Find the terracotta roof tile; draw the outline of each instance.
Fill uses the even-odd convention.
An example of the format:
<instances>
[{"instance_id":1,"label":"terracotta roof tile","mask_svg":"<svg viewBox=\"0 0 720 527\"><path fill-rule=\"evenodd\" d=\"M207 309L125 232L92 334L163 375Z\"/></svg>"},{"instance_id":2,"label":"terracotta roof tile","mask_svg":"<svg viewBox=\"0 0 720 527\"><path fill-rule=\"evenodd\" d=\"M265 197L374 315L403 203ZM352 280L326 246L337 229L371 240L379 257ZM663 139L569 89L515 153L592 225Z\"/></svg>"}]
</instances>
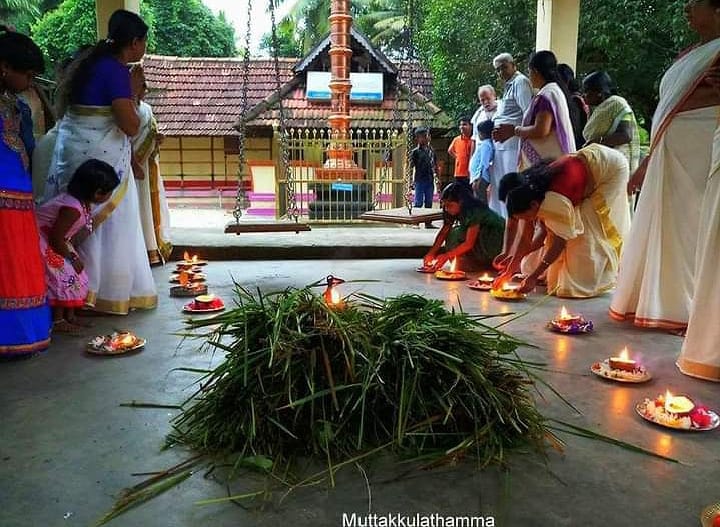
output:
<instances>
[{"instance_id":1,"label":"terracotta roof tile","mask_svg":"<svg viewBox=\"0 0 720 527\"><path fill-rule=\"evenodd\" d=\"M161 132L167 135L207 135L220 136L237 134L234 126L240 117L242 105L242 58L185 58L168 56L146 55L143 63L150 91L146 101L152 106ZM395 90L387 91L381 106L356 106L351 109L352 127L392 127L396 113L400 123L404 122L408 95L411 91L417 107L410 118L413 123L442 123L446 116L431 103L433 81L431 73L416 62L397 62L397 67L403 91L395 112ZM303 72L296 78L293 70L301 59L279 59L281 85L288 90L283 100L289 127L325 127L330 105L305 100ZM248 124L252 126L270 126L278 121L279 115L276 104L261 104L276 94L276 85L274 63L271 59L252 59L249 64L248 107L255 115Z\"/></svg>"}]
</instances>

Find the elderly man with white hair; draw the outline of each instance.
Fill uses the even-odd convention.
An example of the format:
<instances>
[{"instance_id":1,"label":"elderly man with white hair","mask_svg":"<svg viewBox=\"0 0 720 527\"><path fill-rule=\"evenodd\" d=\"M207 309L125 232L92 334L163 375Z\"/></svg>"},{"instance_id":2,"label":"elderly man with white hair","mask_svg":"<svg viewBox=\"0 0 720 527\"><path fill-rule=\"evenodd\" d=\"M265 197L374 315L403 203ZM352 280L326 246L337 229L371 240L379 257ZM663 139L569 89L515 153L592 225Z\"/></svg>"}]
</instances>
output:
<instances>
[{"instance_id":1,"label":"elderly man with white hair","mask_svg":"<svg viewBox=\"0 0 720 527\"><path fill-rule=\"evenodd\" d=\"M475 178L480 169L481 147L481 139L478 132L478 125L494 118L498 107L495 89L490 85L482 85L478 87L477 95L479 106L471 118L472 132L472 138L475 143L475 150L469 166L471 176L471 180Z\"/></svg>"},{"instance_id":2,"label":"elderly man with white hair","mask_svg":"<svg viewBox=\"0 0 720 527\"><path fill-rule=\"evenodd\" d=\"M533 90L529 79L518 71L513 58L509 53L503 53L494 58L493 65L498 75L505 83L503 97L494 116L495 130L502 124L510 124L514 126L520 126L525 112L528 108L533 96ZM495 151L493 166L491 172L491 192L489 204L490 208L507 219L507 214L504 203L499 200L498 193L499 184L505 174L518 171L518 159L520 142L518 137L512 137L504 141L498 141L499 137L493 132Z\"/></svg>"}]
</instances>

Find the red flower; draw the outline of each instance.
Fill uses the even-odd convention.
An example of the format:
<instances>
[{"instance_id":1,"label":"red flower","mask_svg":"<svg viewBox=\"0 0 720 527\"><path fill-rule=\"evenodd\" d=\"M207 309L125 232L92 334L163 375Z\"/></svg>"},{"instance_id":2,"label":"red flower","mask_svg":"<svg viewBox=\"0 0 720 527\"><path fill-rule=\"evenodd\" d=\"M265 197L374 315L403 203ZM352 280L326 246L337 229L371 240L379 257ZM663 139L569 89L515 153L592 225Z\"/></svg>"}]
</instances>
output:
<instances>
[{"instance_id":1,"label":"red flower","mask_svg":"<svg viewBox=\"0 0 720 527\"><path fill-rule=\"evenodd\" d=\"M712 421L711 415L704 406L697 406L691 413L690 415L692 423L697 427L701 428L705 428L711 425Z\"/></svg>"}]
</instances>

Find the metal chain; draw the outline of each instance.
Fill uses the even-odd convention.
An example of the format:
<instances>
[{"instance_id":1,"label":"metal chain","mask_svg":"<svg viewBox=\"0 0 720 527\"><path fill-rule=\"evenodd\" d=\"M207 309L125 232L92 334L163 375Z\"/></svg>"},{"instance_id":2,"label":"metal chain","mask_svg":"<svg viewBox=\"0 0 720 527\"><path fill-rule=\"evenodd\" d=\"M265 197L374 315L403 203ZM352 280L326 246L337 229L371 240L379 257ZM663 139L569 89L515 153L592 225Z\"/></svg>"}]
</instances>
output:
<instances>
[{"instance_id":1,"label":"metal chain","mask_svg":"<svg viewBox=\"0 0 720 527\"><path fill-rule=\"evenodd\" d=\"M412 190L412 168L410 163L411 152L414 145L414 134L412 128L412 116L415 106L413 96L414 82L413 84L414 70L414 65L410 64L412 59L413 33L412 19L414 4L413 0L407 0L404 16L404 54L404 63L410 66L410 75L407 81L408 93L407 100L405 124L405 140L406 145L405 158L405 203L409 213L411 216L413 207ZM404 78L402 82L406 82Z\"/></svg>"},{"instance_id":2,"label":"metal chain","mask_svg":"<svg viewBox=\"0 0 720 527\"><path fill-rule=\"evenodd\" d=\"M243 209L248 207L249 201L246 190L246 178L243 178L243 170L247 170L245 153L246 125L245 117L248 107L249 68L250 58L251 25L250 21L252 12L252 0L247 0L247 26L244 43L242 74L241 109L241 118L238 131L238 161L239 163L238 184L235 207L232 212L236 222L239 224Z\"/></svg>"},{"instance_id":3,"label":"metal chain","mask_svg":"<svg viewBox=\"0 0 720 527\"><path fill-rule=\"evenodd\" d=\"M272 51L274 63L275 77L275 86L278 97L279 123L280 142L282 173L284 174L286 182L286 200L287 204L286 215L297 223L300 215L296 199L294 178L290 166L288 137L281 91L281 87L279 57L279 42L277 34L275 3L276 0L269 0L269 8L271 19L271 29Z\"/></svg>"}]
</instances>

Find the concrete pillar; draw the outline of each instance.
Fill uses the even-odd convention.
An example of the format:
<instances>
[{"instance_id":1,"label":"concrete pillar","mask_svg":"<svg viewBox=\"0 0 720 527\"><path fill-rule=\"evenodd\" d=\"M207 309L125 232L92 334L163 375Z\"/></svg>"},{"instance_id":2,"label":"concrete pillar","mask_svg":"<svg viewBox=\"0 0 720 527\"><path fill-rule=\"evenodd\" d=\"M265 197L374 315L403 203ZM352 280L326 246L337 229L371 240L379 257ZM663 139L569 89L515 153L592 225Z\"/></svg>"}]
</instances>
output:
<instances>
[{"instance_id":1,"label":"concrete pillar","mask_svg":"<svg viewBox=\"0 0 720 527\"><path fill-rule=\"evenodd\" d=\"M580 5L580 0L537 0L536 50L552 50L558 58L558 63L568 63L574 70L576 66Z\"/></svg>"},{"instance_id":2,"label":"concrete pillar","mask_svg":"<svg viewBox=\"0 0 720 527\"><path fill-rule=\"evenodd\" d=\"M119 9L124 9L138 13L140 8L140 0L95 0L97 24L97 29L98 39L103 39L107 37L107 31L108 21L113 12Z\"/></svg>"}]
</instances>

